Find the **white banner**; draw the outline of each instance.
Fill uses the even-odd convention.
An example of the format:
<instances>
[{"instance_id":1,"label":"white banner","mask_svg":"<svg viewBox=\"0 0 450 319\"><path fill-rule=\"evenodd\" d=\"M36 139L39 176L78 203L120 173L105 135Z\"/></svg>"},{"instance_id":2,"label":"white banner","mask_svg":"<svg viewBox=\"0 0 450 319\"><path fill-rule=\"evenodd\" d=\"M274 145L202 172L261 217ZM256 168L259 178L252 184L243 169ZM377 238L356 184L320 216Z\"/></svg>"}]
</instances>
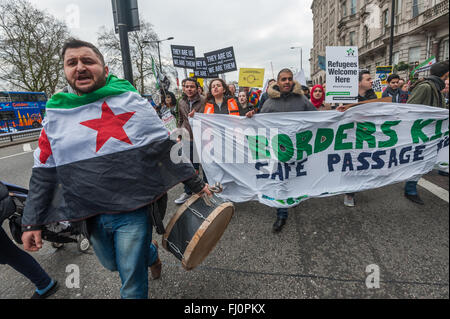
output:
<instances>
[{"instance_id":1,"label":"white banner","mask_svg":"<svg viewBox=\"0 0 450 319\"><path fill-rule=\"evenodd\" d=\"M419 105L380 103L370 103L354 107L342 113L335 111L258 114L251 118L221 115L196 114L190 123L193 129L197 161L201 162L210 184L219 182L225 187L221 197L234 202L242 202L256 200L271 207L291 207L308 198L330 196L342 193L357 192L400 182L430 172L438 160L448 162L449 126L449 110Z\"/></svg>"}]
</instances>

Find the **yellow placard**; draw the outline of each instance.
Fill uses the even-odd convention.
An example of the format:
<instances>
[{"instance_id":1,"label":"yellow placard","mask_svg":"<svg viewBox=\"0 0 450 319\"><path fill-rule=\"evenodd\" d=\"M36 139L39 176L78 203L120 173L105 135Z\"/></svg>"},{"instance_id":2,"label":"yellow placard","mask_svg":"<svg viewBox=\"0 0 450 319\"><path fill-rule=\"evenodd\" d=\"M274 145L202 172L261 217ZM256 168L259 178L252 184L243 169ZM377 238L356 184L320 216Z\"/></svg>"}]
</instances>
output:
<instances>
[{"instance_id":1,"label":"yellow placard","mask_svg":"<svg viewBox=\"0 0 450 319\"><path fill-rule=\"evenodd\" d=\"M239 81L238 83L239 87L257 87L262 88L264 85L264 75L265 69L251 68L240 68L239 77Z\"/></svg>"},{"instance_id":2,"label":"yellow placard","mask_svg":"<svg viewBox=\"0 0 450 319\"><path fill-rule=\"evenodd\" d=\"M197 81L201 87L204 87L204 79L202 78L196 78ZM189 72L189 77L194 78L195 78L195 74L191 72L190 74Z\"/></svg>"}]
</instances>

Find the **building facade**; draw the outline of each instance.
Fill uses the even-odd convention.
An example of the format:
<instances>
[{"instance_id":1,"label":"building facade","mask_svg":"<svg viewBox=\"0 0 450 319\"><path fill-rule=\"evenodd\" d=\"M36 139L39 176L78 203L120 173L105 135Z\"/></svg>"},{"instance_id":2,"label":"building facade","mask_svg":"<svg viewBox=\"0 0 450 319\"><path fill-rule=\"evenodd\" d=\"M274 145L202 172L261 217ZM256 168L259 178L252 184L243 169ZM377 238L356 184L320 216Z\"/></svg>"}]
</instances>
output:
<instances>
[{"instance_id":1,"label":"building facade","mask_svg":"<svg viewBox=\"0 0 450 319\"><path fill-rule=\"evenodd\" d=\"M314 0L311 7L313 14L314 32L313 47L310 54L311 76L313 84L326 82L325 71L319 68L318 56L325 56L325 46L358 46L360 68L369 70L374 77L376 66L389 65L390 37L392 0ZM395 0L394 34L392 63L395 68L395 72L407 79L412 70L420 63L432 56L436 57L437 61L449 60L449 0Z\"/></svg>"}]
</instances>

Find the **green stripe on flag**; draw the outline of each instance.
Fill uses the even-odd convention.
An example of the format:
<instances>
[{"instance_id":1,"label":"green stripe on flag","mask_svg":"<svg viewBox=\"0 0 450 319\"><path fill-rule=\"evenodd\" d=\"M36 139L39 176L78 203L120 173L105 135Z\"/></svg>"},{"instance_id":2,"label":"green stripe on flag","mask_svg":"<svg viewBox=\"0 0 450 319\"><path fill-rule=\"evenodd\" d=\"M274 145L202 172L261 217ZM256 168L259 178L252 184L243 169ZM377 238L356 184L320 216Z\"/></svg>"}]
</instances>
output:
<instances>
[{"instance_id":1,"label":"green stripe on flag","mask_svg":"<svg viewBox=\"0 0 450 319\"><path fill-rule=\"evenodd\" d=\"M120 79L113 75L109 75L106 82L105 86L93 92L79 96L75 94L69 93L57 93L47 102L46 107L48 109L72 109L88 104L93 103L101 99L111 96L115 96L120 95L127 92L138 92L131 84L128 80Z\"/></svg>"}]
</instances>

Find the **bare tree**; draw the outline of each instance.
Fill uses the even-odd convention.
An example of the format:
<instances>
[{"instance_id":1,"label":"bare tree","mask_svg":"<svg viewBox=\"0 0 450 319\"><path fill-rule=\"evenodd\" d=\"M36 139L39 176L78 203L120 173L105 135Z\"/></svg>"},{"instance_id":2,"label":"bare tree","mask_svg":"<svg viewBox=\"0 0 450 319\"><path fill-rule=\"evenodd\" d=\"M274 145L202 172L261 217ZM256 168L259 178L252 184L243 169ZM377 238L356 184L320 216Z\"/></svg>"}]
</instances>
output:
<instances>
[{"instance_id":1,"label":"bare tree","mask_svg":"<svg viewBox=\"0 0 450 319\"><path fill-rule=\"evenodd\" d=\"M152 24L141 19L141 24L140 31L129 32L130 55L133 67L133 71L135 86L141 94L148 93L156 93L155 84L155 80L152 69L152 56L157 66L158 62L157 47L156 43L143 43L146 41L153 41L158 40L158 36L154 30ZM105 56L105 59L111 70L119 75L123 75L121 51L119 37L115 33L114 29L108 29L102 27L98 35L98 43ZM163 60L163 72L169 79L176 78L176 72L175 68Z\"/></svg>"},{"instance_id":2,"label":"bare tree","mask_svg":"<svg viewBox=\"0 0 450 319\"><path fill-rule=\"evenodd\" d=\"M68 27L64 23L34 7L27 0L5 0L0 3L0 79L8 83L15 88L30 91L43 91L50 95L54 93L58 87L62 86L64 80L63 63L60 54L64 39L69 37Z\"/></svg>"}]
</instances>

